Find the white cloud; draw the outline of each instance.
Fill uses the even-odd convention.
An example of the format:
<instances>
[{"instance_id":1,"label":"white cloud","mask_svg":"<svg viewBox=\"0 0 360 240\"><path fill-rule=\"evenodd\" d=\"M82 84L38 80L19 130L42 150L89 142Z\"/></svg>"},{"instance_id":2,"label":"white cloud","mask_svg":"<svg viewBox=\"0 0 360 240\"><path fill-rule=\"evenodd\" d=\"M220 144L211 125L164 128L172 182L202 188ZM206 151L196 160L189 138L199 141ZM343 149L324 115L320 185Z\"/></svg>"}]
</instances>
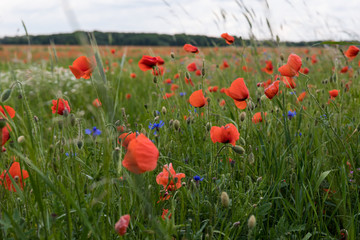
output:
<instances>
[{"instance_id":1,"label":"white cloud","mask_svg":"<svg viewBox=\"0 0 360 240\"><path fill-rule=\"evenodd\" d=\"M297 41L326 39L341 40L358 39L360 34L358 12L358 0L349 0L345 3L335 0L292 1L288 0L264 0L185 0L180 1L166 0L52 0L6 0L0 4L1 11L0 16L0 37L25 34L20 20L24 20L30 34L45 34L63 32L70 32L79 29L90 31L94 30L124 32L144 32L202 34L213 36L219 36L224 32L245 38L249 36L250 28L245 15L251 21L253 34L259 39L267 39L271 37L266 21L268 19L274 35L278 35L281 40ZM65 9L72 9L67 13Z\"/></svg>"}]
</instances>

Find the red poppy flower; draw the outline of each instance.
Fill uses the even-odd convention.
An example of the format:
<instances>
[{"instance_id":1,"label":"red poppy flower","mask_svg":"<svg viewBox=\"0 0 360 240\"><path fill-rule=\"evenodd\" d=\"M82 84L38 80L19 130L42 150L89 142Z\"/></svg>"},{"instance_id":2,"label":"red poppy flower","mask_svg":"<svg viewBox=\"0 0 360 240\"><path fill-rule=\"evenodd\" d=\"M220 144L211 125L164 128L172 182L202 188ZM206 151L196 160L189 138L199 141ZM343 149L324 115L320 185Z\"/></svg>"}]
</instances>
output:
<instances>
[{"instance_id":1,"label":"red poppy flower","mask_svg":"<svg viewBox=\"0 0 360 240\"><path fill-rule=\"evenodd\" d=\"M163 209L162 216L161 216L164 221L166 217L169 219L170 219L172 214L170 214L172 213L168 214L169 210L167 209Z\"/></svg>"},{"instance_id":2,"label":"red poppy flower","mask_svg":"<svg viewBox=\"0 0 360 240\"><path fill-rule=\"evenodd\" d=\"M233 36L231 36L227 33L223 33L222 35L221 33L221 36L224 40L225 38L226 43L230 45L235 42L233 41L235 40Z\"/></svg>"},{"instance_id":3,"label":"red poppy flower","mask_svg":"<svg viewBox=\"0 0 360 240\"><path fill-rule=\"evenodd\" d=\"M226 93L226 88L221 88L220 91L220 93Z\"/></svg>"},{"instance_id":4,"label":"red poppy flower","mask_svg":"<svg viewBox=\"0 0 360 240\"><path fill-rule=\"evenodd\" d=\"M127 148L130 142L136 138L136 133L122 133L118 138L118 144L120 144L125 148Z\"/></svg>"},{"instance_id":5,"label":"red poppy flower","mask_svg":"<svg viewBox=\"0 0 360 240\"><path fill-rule=\"evenodd\" d=\"M345 55L350 61L354 59L357 55L359 52L359 48L356 48L358 47L351 45L353 46L349 46L349 47L345 53Z\"/></svg>"},{"instance_id":6,"label":"red poppy flower","mask_svg":"<svg viewBox=\"0 0 360 240\"><path fill-rule=\"evenodd\" d=\"M195 74L198 76L201 76L201 70L196 70Z\"/></svg>"},{"instance_id":7,"label":"red poppy flower","mask_svg":"<svg viewBox=\"0 0 360 240\"><path fill-rule=\"evenodd\" d=\"M340 73L344 73L348 72L348 68L350 67L346 66L344 67L340 70Z\"/></svg>"},{"instance_id":8,"label":"red poppy flower","mask_svg":"<svg viewBox=\"0 0 360 240\"><path fill-rule=\"evenodd\" d=\"M135 73L131 73L130 76L132 78L136 78L136 74Z\"/></svg>"},{"instance_id":9,"label":"red poppy flower","mask_svg":"<svg viewBox=\"0 0 360 240\"><path fill-rule=\"evenodd\" d=\"M111 49L111 53L114 54L115 54L115 49Z\"/></svg>"},{"instance_id":10,"label":"red poppy flower","mask_svg":"<svg viewBox=\"0 0 360 240\"><path fill-rule=\"evenodd\" d=\"M213 143L219 142L222 143L231 143L234 147L237 140L238 140L240 135L235 125L231 124L227 124L227 125L221 127L213 126L210 131L210 136Z\"/></svg>"},{"instance_id":11,"label":"red poppy flower","mask_svg":"<svg viewBox=\"0 0 360 240\"><path fill-rule=\"evenodd\" d=\"M69 114L70 112L70 107L68 103L69 102L65 100L60 98L61 99L56 100L52 100L52 103L53 105L51 109L52 109L52 113L56 113L56 111L59 115L63 115L66 108L66 110ZM59 102L59 106L58 104Z\"/></svg>"},{"instance_id":12,"label":"red poppy flower","mask_svg":"<svg viewBox=\"0 0 360 240\"><path fill-rule=\"evenodd\" d=\"M170 78L165 80L162 82L165 84L171 84L172 82L172 80Z\"/></svg>"},{"instance_id":13,"label":"red poppy flower","mask_svg":"<svg viewBox=\"0 0 360 240\"><path fill-rule=\"evenodd\" d=\"M224 62L220 65L220 69L225 69L230 67L227 61L225 60L222 61Z\"/></svg>"},{"instance_id":14,"label":"red poppy flower","mask_svg":"<svg viewBox=\"0 0 360 240\"><path fill-rule=\"evenodd\" d=\"M101 107L102 105L102 103L98 100L100 99L96 99L92 102L93 106L97 107Z\"/></svg>"},{"instance_id":15,"label":"red poppy flower","mask_svg":"<svg viewBox=\"0 0 360 240\"><path fill-rule=\"evenodd\" d=\"M218 86L209 86L208 89L209 92L217 92L218 88Z\"/></svg>"},{"instance_id":16,"label":"red poppy flower","mask_svg":"<svg viewBox=\"0 0 360 240\"><path fill-rule=\"evenodd\" d=\"M301 58L295 54L291 54L288 58L287 64L284 65L279 68L278 70L281 74L281 75L289 77L293 77L297 74L301 67L302 63Z\"/></svg>"},{"instance_id":17,"label":"red poppy flower","mask_svg":"<svg viewBox=\"0 0 360 240\"><path fill-rule=\"evenodd\" d=\"M88 58L84 56L80 56L73 62L72 66L69 66L69 67L71 71L77 79L83 78L85 79L89 79L91 76L93 71L96 66L96 62L95 57L89 58Z\"/></svg>"},{"instance_id":18,"label":"red poppy flower","mask_svg":"<svg viewBox=\"0 0 360 240\"><path fill-rule=\"evenodd\" d=\"M171 91L174 91L178 89L179 87L180 86L176 84L172 84L171 87Z\"/></svg>"},{"instance_id":19,"label":"red poppy flower","mask_svg":"<svg viewBox=\"0 0 360 240\"><path fill-rule=\"evenodd\" d=\"M271 85L265 89L265 95L270 99L271 99L278 93L279 89L280 80L279 82L279 80L274 82Z\"/></svg>"},{"instance_id":20,"label":"red poppy flower","mask_svg":"<svg viewBox=\"0 0 360 240\"><path fill-rule=\"evenodd\" d=\"M156 180L157 184L162 185L163 185L164 189L165 190L170 191L174 191L178 189L182 186L181 179L185 177L185 174L183 173L176 173L172 166L172 163L171 163L163 166L163 171L158 174L156 178Z\"/></svg>"},{"instance_id":21,"label":"red poppy flower","mask_svg":"<svg viewBox=\"0 0 360 240\"><path fill-rule=\"evenodd\" d=\"M202 107L207 104L207 99L204 97L203 92L201 89L192 93L189 99L190 104L194 107Z\"/></svg>"},{"instance_id":22,"label":"red poppy flower","mask_svg":"<svg viewBox=\"0 0 360 240\"><path fill-rule=\"evenodd\" d=\"M156 168L159 155L159 151L152 141L148 139L145 135L141 134L131 141L128 146L127 152L122 163L123 166L130 171L136 174L140 174L145 172L154 170Z\"/></svg>"},{"instance_id":23,"label":"red poppy flower","mask_svg":"<svg viewBox=\"0 0 360 240\"><path fill-rule=\"evenodd\" d=\"M306 92L302 92L298 97L297 100L298 102L302 102L306 95Z\"/></svg>"},{"instance_id":24,"label":"red poppy flower","mask_svg":"<svg viewBox=\"0 0 360 240\"><path fill-rule=\"evenodd\" d=\"M139 68L143 71L145 71L153 69L153 67L157 65L158 59L155 57L150 56L146 55L143 55L141 60L138 63Z\"/></svg>"},{"instance_id":25,"label":"red poppy flower","mask_svg":"<svg viewBox=\"0 0 360 240\"><path fill-rule=\"evenodd\" d=\"M237 79L233 81L231 85L225 92L227 95L235 100L239 101L243 101L247 99L249 96L249 92L247 87L246 86L243 78L237 78Z\"/></svg>"},{"instance_id":26,"label":"red poppy flower","mask_svg":"<svg viewBox=\"0 0 360 240\"><path fill-rule=\"evenodd\" d=\"M307 68L303 68L305 69L301 68L300 71L302 73L307 75L309 73L309 69Z\"/></svg>"},{"instance_id":27,"label":"red poppy flower","mask_svg":"<svg viewBox=\"0 0 360 240\"><path fill-rule=\"evenodd\" d=\"M131 94L127 93L129 94L126 94L126 99L130 99L131 98Z\"/></svg>"},{"instance_id":28,"label":"red poppy flower","mask_svg":"<svg viewBox=\"0 0 360 240\"><path fill-rule=\"evenodd\" d=\"M330 90L329 93L330 97L333 99L337 97L340 91L341 90L332 89L334 90Z\"/></svg>"},{"instance_id":29,"label":"red poppy flower","mask_svg":"<svg viewBox=\"0 0 360 240\"><path fill-rule=\"evenodd\" d=\"M130 219L130 215L128 214L123 216L122 216L115 225L115 231L121 236L125 235L127 229L129 225Z\"/></svg>"},{"instance_id":30,"label":"red poppy flower","mask_svg":"<svg viewBox=\"0 0 360 240\"><path fill-rule=\"evenodd\" d=\"M194 85L191 78L189 78L189 79L185 77L185 82L186 84L190 84L191 86L195 86Z\"/></svg>"},{"instance_id":31,"label":"red poppy flower","mask_svg":"<svg viewBox=\"0 0 360 240\"><path fill-rule=\"evenodd\" d=\"M199 52L198 48L190 44L185 44L183 48L185 51L192 53L197 53L195 54L199 53Z\"/></svg>"},{"instance_id":32,"label":"red poppy flower","mask_svg":"<svg viewBox=\"0 0 360 240\"><path fill-rule=\"evenodd\" d=\"M162 65L166 62L159 56L155 57L157 58L157 65Z\"/></svg>"},{"instance_id":33,"label":"red poppy flower","mask_svg":"<svg viewBox=\"0 0 360 240\"><path fill-rule=\"evenodd\" d=\"M267 113L265 112L261 113L263 112L258 112L254 114L252 118L252 122L256 124L263 121L262 114L264 115L264 119L266 117Z\"/></svg>"},{"instance_id":34,"label":"red poppy flower","mask_svg":"<svg viewBox=\"0 0 360 240\"><path fill-rule=\"evenodd\" d=\"M14 118L16 113L14 109L12 107L8 106L4 106L5 109L4 110L2 106L0 106L0 119L5 118L7 118L7 116L10 116L10 118ZM6 113L7 111L7 115Z\"/></svg>"},{"instance_id":35,"label":"red poppy flower","mask_svg":"<svg viewBox=\"0 0 360 240\"><path fill-rule=\"evenodd\" d=\"M263 87L265 89L272 84L272 80L270 79L268 79L268 80L257 84L258 87Z\"/></svg>"},{"instance_id":36,"label":"red poppy flower","mask_svg":"<svg viewBox=\"0 0 360 240\"><path fill-rule=\"evenodd\" d=\"M191 63L187 66L187 70L190 72L196 71L197 69L197 67L194 61L193 63Z\"/></svg>"},{"instance_id":37,"label":"red poppy flower","mask_svg":"<svg viewBox=\"0 0 360 240\"><path fill-rule=\"evenodd\" d=\"M23 190L25 183L22 181L30 176L26 170L22 170L21 171L19 162L13 162L9 170L10 171L4 170L0 176L0 185L4 185L5 189L6 189L10 191L16 192L16 188L14 187L10 178L10 174L13 179L20 187Z\"/></svg>"},{"instance_id":38,"label":"red poppy flower","mask_svg":"<svg viewBox=\"0 0 360 240\"><path fill-rule=\"evenodd\" d=\"M174 96L175 93L173 92L171 93L165 93L165 96L164 94L163 99L167 99L173 96Z\"/></svg>"},{"instance_id":39,"label":"red poppy flower","mask_svg":"<svg viewBox=\"0 0 360 240\"><path fill-rule=\"evenodd\" d=\"M272 61L268 60L270 61L266 61L266 67L261 69L262 71L266 72L266 73L271 75L272 73L273 75L273 66Z\"/></svg>"},{"instance_id":40,"label":"red poppy flower","mask_svg":"<svg viewBox=\"0 0 360 240\"><path fill-rule=\"evenodd\" d=\"M178 79L180 76L179 72L178 74L177 72L174 76L174 79Z\"/></svg>"},{"instance_id":41,"label":"red poppy flower","mask_svg":"<svg viewBox=\"0 0 360 240\"><path fill-rule=\"evenodd\" d=\"M219 106L223 107L226 103L224 99L223 99L219 102Z\"/></svg>"},{"instance_id":42,"label":"red poppy flower","mask_svg":"<svg viewBox=\"0 0 360 240\"><path fill-rule=\"evenodd\" d=\"M284 83L287 88L289 88L294 89L296 86L295 80L291 77L281 77L282 82Z\"/></svg>"},{"instance_id":43,"label":"red poppy flower","mask_svg":"<svg viewBox=\"0 0 360 240\"><path fill-rule=\"evenodd\" d=\"M311 60L312 64L314 64L318 62L317 57L315 54L311 56Z\"/></svg>"}]
</instances>

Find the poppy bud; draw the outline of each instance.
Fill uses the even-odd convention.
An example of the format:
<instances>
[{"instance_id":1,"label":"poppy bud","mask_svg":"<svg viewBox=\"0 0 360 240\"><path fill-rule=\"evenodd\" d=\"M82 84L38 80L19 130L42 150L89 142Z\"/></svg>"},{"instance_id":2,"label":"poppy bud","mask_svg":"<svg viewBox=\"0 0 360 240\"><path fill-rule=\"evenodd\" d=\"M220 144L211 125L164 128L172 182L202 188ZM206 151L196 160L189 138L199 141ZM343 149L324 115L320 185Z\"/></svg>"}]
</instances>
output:
<instances>
[{"instance_id":1,"label":"poppy bud","mask_svg":"<svg viewBox=\"0 0 360 240\"><path fill-rule=\"evenodd\" d=\"M189 79L191 78L190 74L191 73L187 72L186 71L185 76L188 80Z\"/></svg>"},{"instance_id":2,"label":"poppy bud","mask_svg":"<svg viewBox=\"0 0 360 240\"><path fill-rule=\"evenodd\" d=\"M120 120L116 120L114 124L116 125L114 126L120 126Z\"/></svg>"},{"instance_id":3,"label":"poppy bud","mask_svg":"<svg viewBox=\"0 0 360 240\"><path fill-rule=\"evenodd\" d=\"M254 155L252 151L248 156L248 160L250 165L253 165L255 161Z\"/></svg>"},{"instance_id":4,"label":"poppy bud","mask_svg":"<svg viewBox=\"0 0 360 240\"><path fill-rule=\"evenodd\" d=\"M117 163L119 161L120 155L120 148L118 147L116 147L113 152L113 161Z\"/></svg>"},{"instance_id":5,"label":"poppy bud","mask_svg":"<svg viewBox=\"0 0 360 240\"><path fill-rule=\"evenodd\" d=\"M155 122L159 120L160 117L159 116L155 116L154 120Z\"/></svg>"},{"instance_id":6,"label":"poppy bud","mask_svg":"<svg viewBox=\"0 0 360 240\"><path fill-rule=\"evenodd\" d=\"M248 109L252 111L253 110L255 109L255 104L250 100L247 105Z\"/></svg>"},{"instance_id":7,"label":"poppy bud","mask_svg":"<svg viewBox=\"0 0 360 240\"><path fill-rule=\"evenodd\" d=\"M241 223L238 221L233 223L233 227L238 227Z\"/></svg>"},{"instance_id":8,"label":"poppy bud","mask_svg":"<svg viewBox=\"0 0 360 240\"><path fill-rule=\"evenodd\" d=\"M154 76L153 81L156 85L157 82L157 78L158 77Z\"/></svg>"},{"instance_id":9,"label":"poppy bud","mask_svg":"<svg viewBox=\"0 0 360 240\"><path fill-rule=\"evenodd\" d=\"M283 61L284 61L284 57L282 53L280 56L280 60Z\"/></svg>"},{"instance_id":10,"label":"poppy bud","mask_svg":"<svg viewBox=\"0 0 360 240\"><path fill-rule=\"evenodd\" d=\"M164 105L162 108L162 113L165 115L167 111L166 107Z\"/></svg>"},{"instance_id":11,"label":"poppy bud","mask_svg":"<svg viewBox=\"0 0 360 240\"><path fill-rule=\"evenodd\" d=\"M18 97L18 99L22 99L23 95L22 97L22 94L19 94Z\"/></svg>"},{"instance_id":12,"label":"poppy bud","mask_svg":"<svg viewBox=\"0 0 360 240\"><path fill-rule=\"evenodd\" d=\"M148 105L146 104L144 104L145 109L149 108L148 107Z\"/></svg>"},{"instance_id":13,"label":"poppy bud","mask_svg":"<svg viewBox=\"0 0 360 240\"><path fill-rule=\"evenodd\" d=\"M169 123L170 128L173 124L174 120L172 118L169 122Z\"/></svg>"},{"instance_id":14,"label":"poppy bud","mask_svg":"<svg viewBox=\"0 0 360 240\"><path fill-rule=\"evenodd\" d=\"M19 136L17 140L19 144L20 143L21 143L25 141L25 137L23 136Z\"/></svg>"},{"instance_id":15,"label":"poppy bud","mask_svg":"<svg viewBox=\"0 0 360 240\"><path fill-rule=\"evenodd\" d=\"M34 120L35 122L39 122L39 118L36 116L34 116Z\"/></svg>"},{"instance_id":16,"label":"poppy bud","mask_svg":"<svg viewBox=\"0 0 360 240\"><path fill-rule=\"evenodd\" d=\"M180 124L179 120L175 119L173 122L173 125L175 130L179 130L180 128Z\"/></svg>"},{"instance_id":17,"label":"poppy bud","mask_svg":"<svg viewBox=\"0 0 360 240\"><path fill-rule=\"evenodd\" d=\"M8 100L11 94L12 90L13 89L5 89L2 94L1 97L1 102L4 102Z\"/></svg>"},{"instance_id":18,"label":"poppy bud","mask_svg":"<svg viewBox=\"0 0 360 240\"><path fill-rule=\"evenodd\" d=\"M246 118L246 112L241 112L240 117L240 121L242 121L243 122Z\"/></svg>"},{"instance_id":19,"label":"poppy bud","mask_svg":"<svg viewBox=\"0 0 360 240\"><path fill-rule=\"evenodd\" d=\"M206 125L206 130L209 131L210 131L210 130L212 126L211 122L208 122Z\"/></svg>"},{"instance_id":20,"label":"poppy bud","mask_svg":"<svg viewBox=\"0 0 360 240\"><path fill-rule=\"evenodd\" d=\"M242 147L238 145L234 145L236 146L232 146L232 149L235 153L240 154L244 154L245 153L245 149Z\"/></svg>"},{"instance_id":21,"label":"poppy bud","mask_svg":"<svg viewBox=\"0 0 360 240\"><path fill-rule=\"evenodd\" d=\"M76 118L74 114L72 112L70 115L70 122L72 126L75 126L76 120Z\"/></svg>"},{"instance_id":22,"label":"poppy bud","mask_svg":"<svg viewBox=\"0 0 360 240\"><path fill-rule=\"evenodd\" d=\"M66 107L63 111L63 116L66 117L69 115L69 112L67 108Z\"/></svg>"},{"instance_id":23,"label":"poppy bud","mask_svg":"<svg viewBox=\"0 0 360 240\"><path fill-rule=\"evenodd\" d=\"M228 207L230 202L228 194L226 192L222 192L221 195L221 200L222 206L227 208Z\"/></svg>"},{"instance_id":24,"label":"poppy bud","mask_svg":"<svg viewBox=\"0 0 360 240\"><path fill-rule=\"evenodd\" d=\"M82 140L78 140L77 143L78 150L79 148L80 150L83 146L83 141Z\"/></svg>"},{"instance_id":25,"label":"poppy bud","mask_svg":"<svg viewBox=\"0 0 360 240\"><path fill-rule=\"evenodd\" d=\"M174 52L171 52L170 55L172 59L175 59L175 55Z\"/></svg>"},{"instance_id":26,"label":"poppy bud","mask_svg":"<svg viewBox=\"0 0 360 240\"><path fill-rule=\"evenodd\" d=\"M191 124L192 123L191 119L192 121L192 117L190 115L186 120L187 124Z\"/></svg>"},{"instance_id":27,"label":"poppy bud","mask_svg":"<svg viewBox=\"0 0 360 240\"><path fill-rule=\"evenodd\" d=\"M242 146L245 146L246 144L245 140L243 139L245 138L240 137L240 142Z\"/></svg>"},{"instance_id":28,"label":"poppy bud","mask_svg":"<svg viewBox=\"0 0 360 240\"><path fill-rule=\"evenodd\" d=\"M248 220L248 225L249 229L253 229L256 225L256 219L254 215L251 215L249 219Z\"/></svg>"},{"instance_id":29,"label":"poppy bud","mask_svg":"<svg viewBox=\"0 0 360 240\"><path fill-rule=\"evenodd\" d=\"M7 120L4 118L0 118L0 129L4 128L6 126Z\"/></svg>"}]
</instances>

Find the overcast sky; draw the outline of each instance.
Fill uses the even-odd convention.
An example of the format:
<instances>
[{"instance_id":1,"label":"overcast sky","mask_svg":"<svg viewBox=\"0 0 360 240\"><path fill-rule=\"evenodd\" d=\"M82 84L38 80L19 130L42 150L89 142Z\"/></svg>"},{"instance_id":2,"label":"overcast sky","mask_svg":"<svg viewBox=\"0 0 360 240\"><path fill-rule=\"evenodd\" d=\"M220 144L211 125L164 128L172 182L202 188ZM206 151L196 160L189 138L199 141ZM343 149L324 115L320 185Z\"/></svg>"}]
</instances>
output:
<instances>
[{"instance_id":1,"label":"overcast sky","mask_svg":"<svg viewBox=\"0 0 360 240\"><path fill-rule=\"evenodd\" d=\"M71 32L78 30L93 31L91 30L125 32L152 32L172 34L179 33L207 35L219 37L224 31L232 35L248 38L252 34L258 39L268 39L277 35L284 41L343 40L360 40L360 0L348 0L344 1L336 0L248 0L0 0L0 37L9 36L24 35L25 31L22 26L21 19L25 22L29 34L33 35L66 32ZM268 26L267 20L271 26L272 36Z\"/></svg>"}]
</instances>

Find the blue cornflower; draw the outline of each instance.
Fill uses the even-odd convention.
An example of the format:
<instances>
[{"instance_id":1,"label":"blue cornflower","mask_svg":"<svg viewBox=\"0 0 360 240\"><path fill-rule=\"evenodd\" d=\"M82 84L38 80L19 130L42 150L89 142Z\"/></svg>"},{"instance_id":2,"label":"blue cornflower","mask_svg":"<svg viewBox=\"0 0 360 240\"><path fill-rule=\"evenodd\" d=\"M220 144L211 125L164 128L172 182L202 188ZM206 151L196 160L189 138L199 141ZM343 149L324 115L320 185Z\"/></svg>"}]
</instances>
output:
<instances>
[{"instance_id":1,"label":"blue cornflower","mask_svg":"<svg viewBox=\"0 0 360 240\"><path fill-rule=\"evenodd\" d=\"M157 133L157 132L159 129L160 128L164 126L164 122L161 120L160 119L159 123L152 123L150 122L148 127L149 127L150 130L154 130L155 128L154 135L158 134Z\"/></svg>"},{"instance_id":2,"label":"blue cornflower","mask_svg":"<svg viewBox=\"0 0 360 240\"><path fill-rule=\"evenodd\" d=\"M101 130L100 130L95 127L92 128L94 129L85 129L85 134L95 136L97 136L101 134Z\"/></svg>"},{"instance_id":3,"label":"blue cornflower","mask_svg":"<svg viewBox=\"0 0 360 240\"><path fill-rule=\"evenodd\" d=\"M68 158L70 155L67 151L65 154ZM72 156L77 156L77 154L76 153L72 154L74 153L71 153Z\"/></svg>"},{"instance_id":4,"label":"blue cornflower","mask_svg":"<svg viewBox=\"0 0 360 240\"><path fill-rule=\"evenodd\" d=\"M204 178L201 178L201 177L197 175L192 178L197 182L200 181L203 181Z\"/></svg>"},{"instance_id":5,"label":"blue cornflower","mask_svg":"<svg viewBox=\"0 0 360 240\"><path fill-rule=\"evenodd\" d=\"M292 95L297 93L295 92L297 91L293 91L289 93Z\"/></svg>"},{"instance_id":6,"label":"blue cornflower","mask_svg":"<svg viewBox=\"0 0 360 240\"><path fill-rule=\"evenodd\" d=\"M180 96L185 96L186 94L186 92L180 92Z\"/></svg>"},{"instance_id":7,"label":"blue cornflower","mask_svg":"<svg viewBox=\"0 0 360 240\"><path fill-rule=\"evenodd\" d=\"M295 110L293 111L289 110L288 113L288 117L290 121L294 116L296 116L296 111Z\"/></svg>"}]
</instances>

